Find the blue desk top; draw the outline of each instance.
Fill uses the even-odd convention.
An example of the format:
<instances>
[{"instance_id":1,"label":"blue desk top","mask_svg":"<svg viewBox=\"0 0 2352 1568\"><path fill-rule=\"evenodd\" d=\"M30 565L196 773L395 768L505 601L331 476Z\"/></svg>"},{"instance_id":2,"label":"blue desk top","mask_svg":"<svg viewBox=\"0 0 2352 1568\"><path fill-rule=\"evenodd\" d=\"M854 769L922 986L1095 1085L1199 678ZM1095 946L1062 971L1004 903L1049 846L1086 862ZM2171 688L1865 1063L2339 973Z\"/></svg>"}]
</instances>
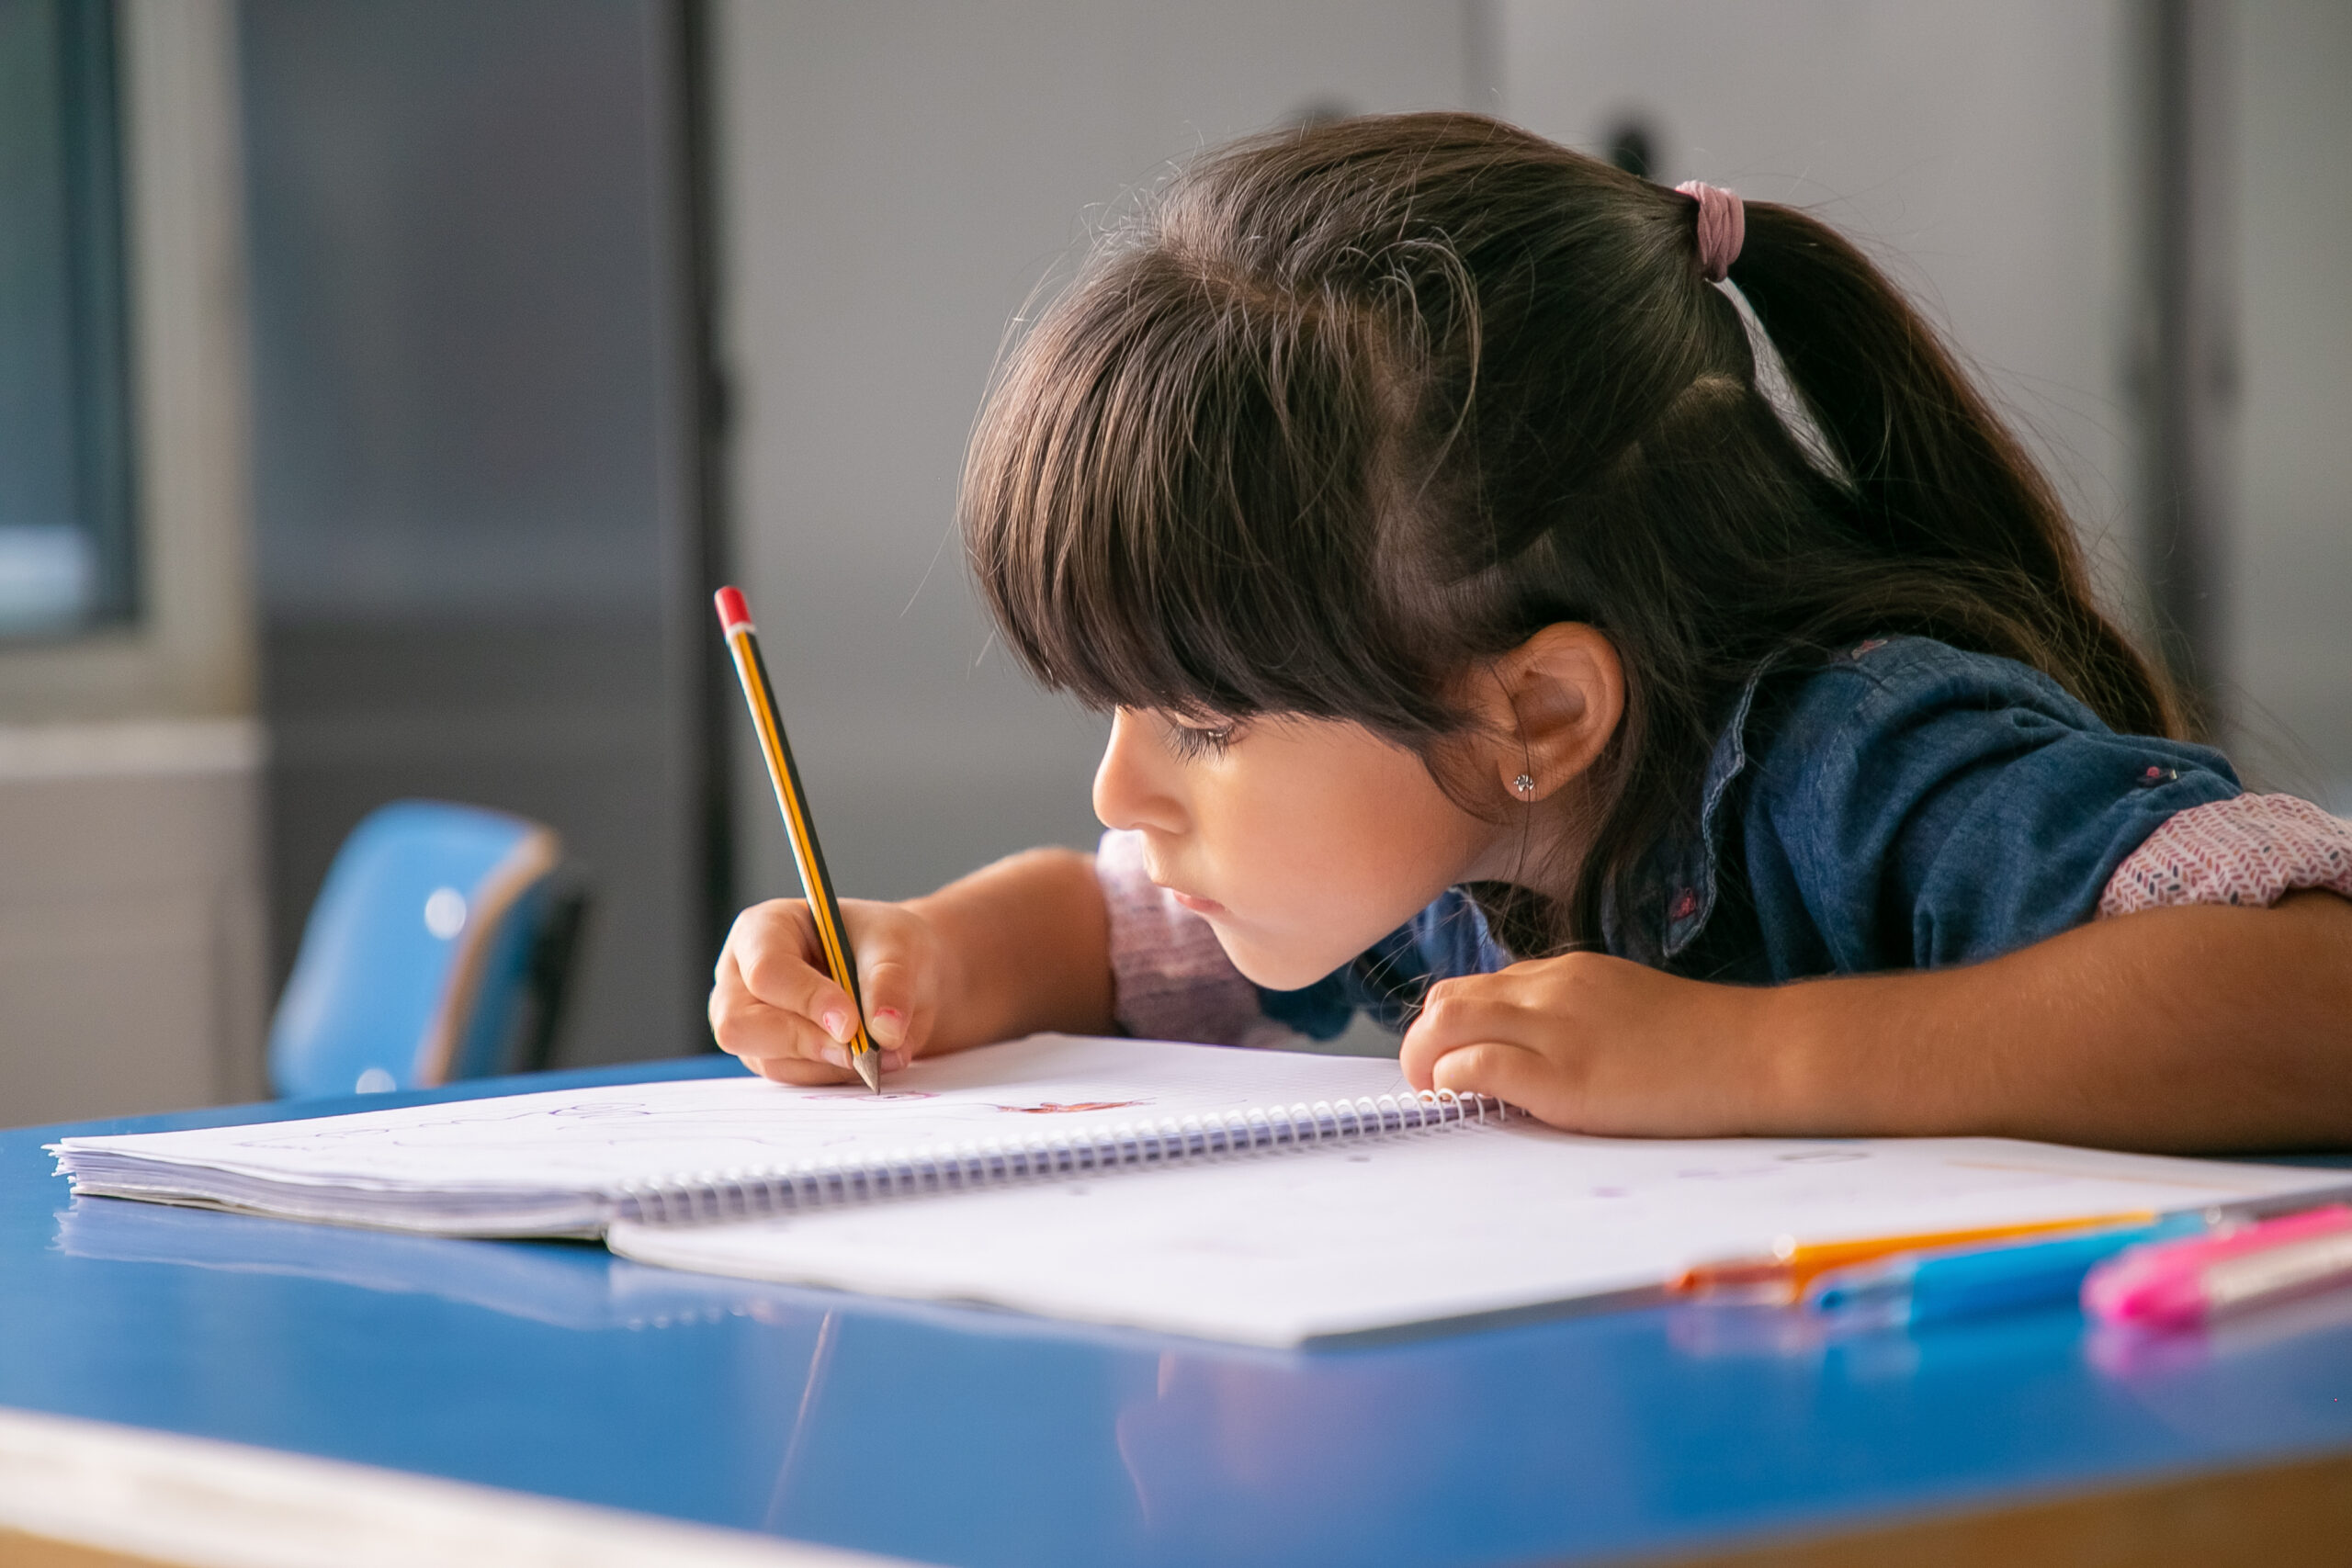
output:
<instances>
[{"instance_id":1,"label":"blue desk top","mask_svg":"<svg viewBox=\"0 0 2352 1568\"><path fill-rule=\"evenodd\" d=\"M1860 1526L1890 1517L2352 1450L2352 1309L2322 1303L2212 1338L2131 1347L2092 1337L2070 1309L1823 1343L1778 1315L1663 1308L1593 1314L1368 1348L1292 1355L645 1269L579 1243L466 1243L70 1198L40 1146L62 1134L220 1124L495 1091L482 1084L455 1092L224 1110L0 1134L0 1404L279 1448L946 1563L1317 1562L1396 1564L1591 1561ZM733 1071L713 1060L546 1077L531 1088ZM1442 1267L1442 1243L1399 1247L1398 1268Z\"/></svg>"}]
</instances>

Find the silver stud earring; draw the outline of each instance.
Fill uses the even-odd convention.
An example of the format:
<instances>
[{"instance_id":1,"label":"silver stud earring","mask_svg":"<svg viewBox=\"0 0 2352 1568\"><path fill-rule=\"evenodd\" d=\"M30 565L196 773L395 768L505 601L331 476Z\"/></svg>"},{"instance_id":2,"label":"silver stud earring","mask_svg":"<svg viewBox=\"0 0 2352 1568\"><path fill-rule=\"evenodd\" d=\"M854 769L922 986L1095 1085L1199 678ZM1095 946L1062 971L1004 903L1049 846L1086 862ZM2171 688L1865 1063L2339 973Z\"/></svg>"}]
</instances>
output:
<instances>
[{"instance_id":1,"label":"silver stud earring","mask_svg":"<svg viewBox=\"0 0 2352 1568\"><path fill-rule=\"evenodd\" d=\"M1512 786L1515 793L1523 800L1532 800L1537 784L1531 774L1522 773L1514 779Z\"/></svg>"}]
</instances>

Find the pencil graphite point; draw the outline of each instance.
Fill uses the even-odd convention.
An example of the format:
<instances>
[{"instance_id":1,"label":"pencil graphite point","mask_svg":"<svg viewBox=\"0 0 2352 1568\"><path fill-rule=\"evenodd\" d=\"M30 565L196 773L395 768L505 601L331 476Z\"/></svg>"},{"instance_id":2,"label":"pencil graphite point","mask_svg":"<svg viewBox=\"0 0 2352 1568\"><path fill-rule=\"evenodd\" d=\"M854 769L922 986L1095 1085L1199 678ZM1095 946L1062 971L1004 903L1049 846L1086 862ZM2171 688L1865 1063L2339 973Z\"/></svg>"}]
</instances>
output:
<instances>
[{"instance_id":1,"label":"pencil graphite point","mask_svg":"<svg viewBox=\"0 0 2352 1568\"><path fill-rule=\"evenodd\" d=\"M871 1050L860 1052L854 1052L852 1055L853 1066L867 1088L876 1093L880 1093L878 1061L878 1054Z\"/></svg>"}]
</instances>

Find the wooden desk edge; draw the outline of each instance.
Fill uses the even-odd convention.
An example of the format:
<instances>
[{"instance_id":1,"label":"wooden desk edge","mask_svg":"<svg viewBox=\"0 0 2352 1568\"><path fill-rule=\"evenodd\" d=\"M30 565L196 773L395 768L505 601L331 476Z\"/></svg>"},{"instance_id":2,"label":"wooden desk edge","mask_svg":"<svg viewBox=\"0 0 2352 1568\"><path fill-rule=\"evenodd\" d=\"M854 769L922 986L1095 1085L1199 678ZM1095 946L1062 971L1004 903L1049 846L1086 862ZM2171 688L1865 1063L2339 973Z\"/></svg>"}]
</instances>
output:
<instances>
[{"instance_id":1,"label":"wooden desk edge","mask_svg":"<svg viewBox=\"0 0 2352 1568\"><path fill-rule=\"evenodd\" d=\"M567 1568L887 1568L894 1560L431 1477L209 1439L14 1409L0 1409L0 1568L280 1568L333 1562L340 1568L563 1564Z\"/></svg>"},{"instance_id":2,"label":"wooden desk edge","mask_svg":"<svg viewBox=\"0 0 2352 1568\"><path fill-rule=\"evenodd\" d=\"M1907 1568L2027 1568L2109 1564L2137 1568L2208 1568L2214 1563L2312 1564L2344 1562L2352 1542L2352 1452L2188 1475L2064 1496L1954 1510L1818 1536L1639 1561L1671 1568L1875 1568L1898 1562Z\"/></svg>"},{"instance_id":3,"label":"wooden desk edge","mask_svg":"<svg viewBox=\"0 0 2352 1568\"><path fill-rule=\"evenodd\" d=\"M0 1568L266 1568L325 1562L354 1568L429 1562L455 1568L529 1563L605 1568L661 1562L668 1568L885 1568L888 1559L341 1461L50 1415L0 1408ZM2352 1536L2352 1453L2340 1453L2025 1502L1964 1509L1818 1536L1640 1561L1677 1568L1860 1568L1898 1562L1909 1568L2128 1563L2136 1568L2188 1568L2220 1562L2335 1562Z\"/></svg>"}]
</instances>

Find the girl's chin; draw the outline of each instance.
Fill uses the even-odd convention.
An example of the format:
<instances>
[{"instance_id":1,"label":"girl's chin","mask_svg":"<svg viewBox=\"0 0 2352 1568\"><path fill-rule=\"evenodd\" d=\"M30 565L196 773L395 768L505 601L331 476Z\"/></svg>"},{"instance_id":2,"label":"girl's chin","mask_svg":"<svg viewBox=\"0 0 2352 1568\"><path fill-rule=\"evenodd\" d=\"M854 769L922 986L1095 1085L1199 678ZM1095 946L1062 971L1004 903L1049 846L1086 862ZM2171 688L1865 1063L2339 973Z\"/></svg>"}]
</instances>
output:
<instances>
[{"instance_id":1,"label":"girl's chin","mask_svg":"<svg viewBox=\"0 0 2352 1568\"><path fill-rule=\"evenodd\" d=\"M1317 983L1345 964L1355 955L1353 950L1336 956L1322 951L1306 952L1255 942L1228 931L1223 922L1212 921L1212 927L1228 958L1246 979L1256 986L1273 991L1299 990Z\"/></svg>"}]
</instances>

